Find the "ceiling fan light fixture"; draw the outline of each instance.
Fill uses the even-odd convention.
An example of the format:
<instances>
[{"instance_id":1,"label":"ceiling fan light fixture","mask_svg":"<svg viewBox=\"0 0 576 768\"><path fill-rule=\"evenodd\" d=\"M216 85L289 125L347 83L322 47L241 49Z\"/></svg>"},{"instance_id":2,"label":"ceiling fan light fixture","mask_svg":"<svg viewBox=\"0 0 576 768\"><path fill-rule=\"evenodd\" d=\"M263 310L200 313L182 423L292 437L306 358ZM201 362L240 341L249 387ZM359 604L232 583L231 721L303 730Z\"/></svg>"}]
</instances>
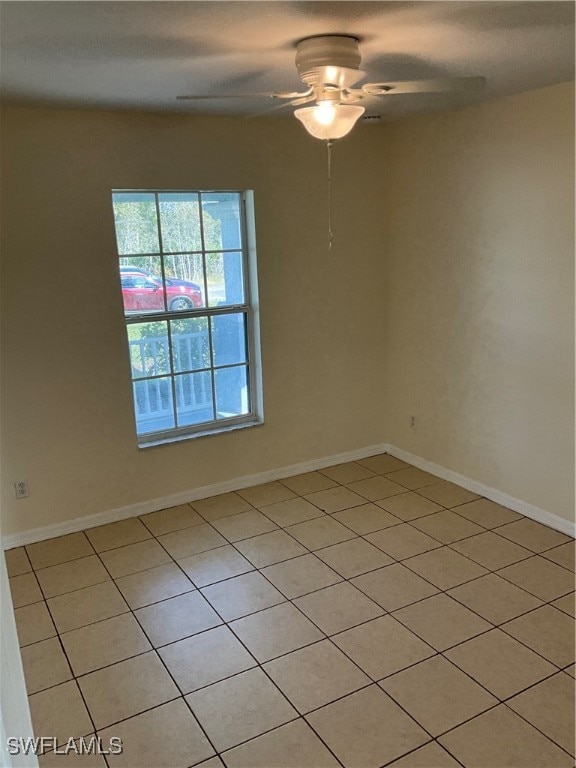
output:
<instances>
[{"instance_id":1,"label":"ceiling fan light fixture","mask_svg":"<svg viewBox=\"0 0 576 768\"><path fill-rule=\"evenodd\" d=\"M362 106L344 105L327 100L318 102L315 106L302 108L295 110L294 115L304 126L313 137L325 140L338 139L348 134L352 129L365 110Z\"/></svg>"}]
</instances>

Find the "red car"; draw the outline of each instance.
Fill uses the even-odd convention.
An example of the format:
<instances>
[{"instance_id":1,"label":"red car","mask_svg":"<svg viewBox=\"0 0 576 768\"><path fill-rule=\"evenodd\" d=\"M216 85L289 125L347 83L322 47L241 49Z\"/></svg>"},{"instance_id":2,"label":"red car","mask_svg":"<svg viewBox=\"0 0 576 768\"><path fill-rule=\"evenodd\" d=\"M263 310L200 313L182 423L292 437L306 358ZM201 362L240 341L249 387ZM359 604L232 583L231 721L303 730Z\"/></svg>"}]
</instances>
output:
<instances>
[{"instance_id":1,"label":"red car","mask_svg":"<svg viewBox=\"0 0 576 768\"><path fill-rule=\"evenodd\" d=\"M121 267L121 284L125 311L129 312L142 311L156 311L164 309L164 298L161 279L136 269ZM201 287L190 281L166 277L166 296L168 309L172 311L182 311L203 306Z\"/></svg>"}]
</instances>

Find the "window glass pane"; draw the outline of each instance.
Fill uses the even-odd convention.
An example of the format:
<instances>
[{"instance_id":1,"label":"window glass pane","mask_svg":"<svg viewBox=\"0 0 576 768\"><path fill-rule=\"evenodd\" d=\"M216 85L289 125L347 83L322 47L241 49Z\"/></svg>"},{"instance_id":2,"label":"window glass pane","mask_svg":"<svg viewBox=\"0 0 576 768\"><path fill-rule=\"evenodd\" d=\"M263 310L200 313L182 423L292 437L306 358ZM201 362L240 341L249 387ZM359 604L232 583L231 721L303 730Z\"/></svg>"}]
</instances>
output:
<instances>
[{"instance_id":1,"label":"window glass pane","mask_svg":"<svg viewBox=\"0 0 576 768\"><path fill-rule=\"evenodd\" d=\"M171 330L173 361L174 372L182 372L210 368L210 349L207 317L201 318L194 318L180 319L171 321Z\"/></svg>"},{"instance_id":2,"label":"window glass pane","mask_svg":"<svg viewBox=\"0 0 576 768\"><path fill-rule=\"evenodd\" d=\"M236 193L214 193L203 193L201 196L205 246L205 250L232 250L241 249L240 210L240 195Z\"/></svg>"},{"instance_id":3,"label":"window glass pane","mask_svg":"<svg viewBox=\"0 0 576 768\"><path fill-rule=\"evenodd\" d=\"M133 324L127 326L132 370L132 377L137 378L162 375L170 372L170 361L167 328L167 323L162 321Z\"/></svg>"},{"instance_id":4,"label":"window glass pane","mask_svg":"<svg viewBox=\"0 0 576 768\"><path fill-rule=\"evenodd\" d=\"M178 426L194 425L213 420L214 416L212 392L212 380L210 372L206 372L180 375L175 377L175 383Z\"/></svg>"},{"instance_id":5,"label":"window glass pane","mask_svg":"<svg viewBox=\"0 0 576 768\"><path fill-rule=\"evenodd\" d=\"M160 257L152 256L135 257L125 258L120 259L120 273L122 294L126 314L164 311L164 297L162 289Z\"/></svg>"},{"instance_id":6,"label":"window glass pane","mask_svg":"<svg viewBox=\"0 0 576 768\"><path fill-rule=\"evenodd\" d=\"M204 284L202 254L182 254L181 255L165 257L165 273L168 308L172 311L186 310L204 306Z\"/></svg>"},{"instance_id":7,"label":"window glass pane","mask_svg":"<svg viewBox=\"0 0 576 768\"><path fill-rule=\"evenodd\" d=\"M221 419L238 415L246 414L250 412L247 366L238 366L236 367L219 369L214 372L216 396L217 418Z\"/></svg>"},{"instance_id":8,"label":"window glass pane","mask_svg":"<svg viewBox=\"0 0 576 768\"><path fill-rule=\"evenodd\" d=\"M194 193L163 193L158 196L159 202L162 243L163 253L173 252L202 251L202 245L198 195Z\"/></svg>"},{"instance_id":9,"label":"window glass pane","mask_svg":"<svg viewBox=\"0 0 576 768\"><path fill-rule=\"evenodd\" d=\"M172 388L170 377L136 381L133 384L137 431L138 435L175 428L175 422L173 409Z\"/></svg>"},{"instance_id":10,"label":"window glass pane","mask_svg":"<svg viewBox=\"0 0 576 768\"><path fill-rule=\"evenodd\" d=\"M113 204L118 250L118 255L139 254L148 253L152 254L160 253L155 198L153 193L137 193L127 192L125 193L113 193Z\"/></svg>"},{"instance_id":11,"label":"window glass pane","mask_svg":"<svg viewBox=\"0 0 576 768\"><path fill-rule=\"evenodd\" d=\"M230 365L247 361L246 335L245 324L245 313L235 313L233 314L221 315L212 317L212 335L214 366Z\"/></svg>"},{"instance_id":12,"label":"window glass pane","mask_svg":"<svg viewBox=\"0 0 576 768\"><path fill-rule=\"evenodd\" d=\"M206 264L209 307L245 304L244 292L242 256L240 252L231 253L206 253Z\"/></svg>"}]
</instances>

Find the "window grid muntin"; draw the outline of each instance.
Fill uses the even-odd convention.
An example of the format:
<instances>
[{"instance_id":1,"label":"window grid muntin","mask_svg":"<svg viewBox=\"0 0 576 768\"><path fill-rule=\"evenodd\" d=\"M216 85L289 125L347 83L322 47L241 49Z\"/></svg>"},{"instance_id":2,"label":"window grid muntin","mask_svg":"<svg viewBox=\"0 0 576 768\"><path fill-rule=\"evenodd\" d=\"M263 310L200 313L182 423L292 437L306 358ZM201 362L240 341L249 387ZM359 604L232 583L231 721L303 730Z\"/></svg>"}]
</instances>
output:
<instances>
[{"instance_id":1,"label":"window grid muntin","mask_svg":"<svg viewBox=\"0 0 576 768\"><path fill-rule=\"evenodd\" d=\"M255 344L250 289L250 279L248 265L248 249L245 194L236 190L206 190L194 191L198 204L202 250L164 252L162 240L162 225L159 206L159 195L179 192L183 190L112 190L113 195L119 193L150 194L154 195L160 253L118 253L118 258L159 258L164 296L164 311L152 310L139 314L135 312L125 313L125 325L162 320L167 322L167 330L170 373L147 377L131 378L134 400L134 411L137 418L137 403L134 394L134 383L169 378L171 385L173 418L175 427L164 430L136 433L140 442L158 442L197 433L208 434L219 428L246 425L253 422L257 415L255 398L256 386L254 359ZM168 307L165 270L165 257L174 255L202 255L204 295L204 307L172 312ZM173 350L170 319L184 319L207 316L211 368L176 373L173 369ZM239 215L240 246L235 248L205 249L202 195L219 194L234 194L238 199ZM210 254L239 253L241 257L242 275L242 287L244 303L229 305L220 308L208 306L208 294L206 256ZM175 387L175 376L210 371L214 420L178 427L178 416ZM246 358L244 362L218 366L214 365L211 316L233 314L239 312L245 313L245 338ZM217 417L215 370L242 367L246 369L247 398L247 413L221 418Z\"/></svg>"}]
</instances>

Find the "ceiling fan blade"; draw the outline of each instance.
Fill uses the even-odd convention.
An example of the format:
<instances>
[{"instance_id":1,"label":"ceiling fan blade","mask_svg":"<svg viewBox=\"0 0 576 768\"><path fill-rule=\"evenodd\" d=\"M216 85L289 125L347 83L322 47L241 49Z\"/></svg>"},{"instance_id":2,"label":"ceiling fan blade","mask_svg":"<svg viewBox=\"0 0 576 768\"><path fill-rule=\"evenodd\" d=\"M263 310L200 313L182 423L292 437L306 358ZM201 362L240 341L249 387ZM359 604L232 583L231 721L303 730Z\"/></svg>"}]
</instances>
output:
<instances>
[{"instance_id":1,"label":"ceiling fan blade","mask_svg":"<svg viewBox=\"0 0 576 768\"><path fill-rule=\"evenodd\" d=\"M456 77L413 81L401 81L364 84L359 91L368 96L388 94L392 95L397 94L428 93L439 92L463 92L476 90L485 85L486 81L485 77Z\"/></svg>"},{"instance_id":2,"label":"ceiling fan blade","mask_svg":"<svg viewBox=\"0 0 576 768\"><path fill-rule=\"evenodd\" d=\"M250 118L260 117L264 115L267 115L278 110L293 106L297 106L315 101L316 97L314 93L312 93L305 96L301 96L298 98L282 103L259 112L248 116Z\"/></svg>"},{"instance_id":3,"label":"ceiling fan blade","mask_svg":"<svg viewBox=\"0 0 576 768\"><path fill-rule=\"evenodd\" d=\"M180 95L176 96L176 100L210 100L231 99L254 98L290 99L310 96L312 89L307 91L303 92L271 92L249 93L227 94L186 95Z\"/></svg>"}]
</instances>

